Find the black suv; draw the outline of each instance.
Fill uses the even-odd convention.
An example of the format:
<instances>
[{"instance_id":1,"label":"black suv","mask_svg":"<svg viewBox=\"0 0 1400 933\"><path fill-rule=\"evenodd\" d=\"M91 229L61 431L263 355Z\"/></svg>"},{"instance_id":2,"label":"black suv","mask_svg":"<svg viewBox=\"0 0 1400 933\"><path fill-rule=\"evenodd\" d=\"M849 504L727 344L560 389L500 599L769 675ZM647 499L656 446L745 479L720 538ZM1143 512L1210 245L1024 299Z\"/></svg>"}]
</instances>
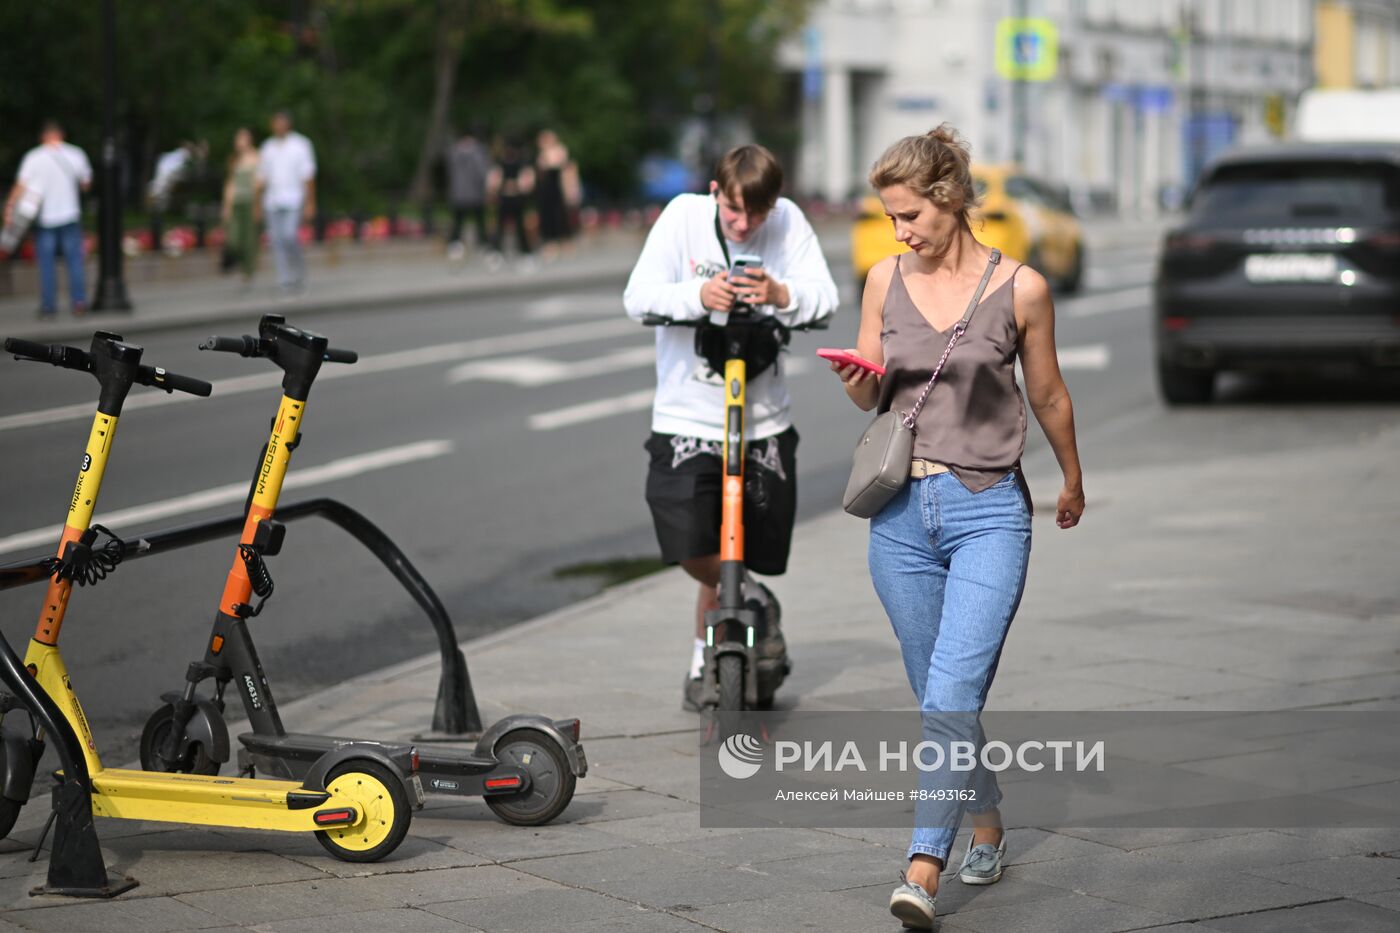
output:
<instances>
[{"instance_id":1,"label":"black suv","mask_svg":"<svg viewBox=\"0 0 1400 933\"><path fill-rule=\"evenodd\" d=\"M1154 288L1158 375L1162 394L1170 405L1209 402L1217 371L1265 367L1295 368L1325 363L1350 363L1373 368L1400 368L1400 145L1313 143L1240 150L1224 156L1206 168L1192 196L1186 223L1166 235Z\"/></svg>"}]
</instances>

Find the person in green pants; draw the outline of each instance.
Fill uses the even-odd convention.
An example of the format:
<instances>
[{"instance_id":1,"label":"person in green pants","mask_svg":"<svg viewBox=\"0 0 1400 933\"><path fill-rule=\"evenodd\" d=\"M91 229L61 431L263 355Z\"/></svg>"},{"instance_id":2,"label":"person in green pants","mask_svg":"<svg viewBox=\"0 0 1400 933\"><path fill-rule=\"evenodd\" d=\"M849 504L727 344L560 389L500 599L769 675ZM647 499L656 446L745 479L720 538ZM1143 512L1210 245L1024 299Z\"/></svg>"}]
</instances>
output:
<instances>
[{"instance_id":1,"label":"person in green pants","mask_svg":"<svg viewBox=\"0 0 1400 933\"><path fill-rule=\"evenodd\" d=\"M245 286L251 285L255 271L258 248L258 227L260 210L257 196L257 175L259 156L251 131L241 127L234 136L234 150L228 162L228 172L223 195L222 217L226 235L226 256L230 256L240 268Z\"/></svg>"}]
</instances>

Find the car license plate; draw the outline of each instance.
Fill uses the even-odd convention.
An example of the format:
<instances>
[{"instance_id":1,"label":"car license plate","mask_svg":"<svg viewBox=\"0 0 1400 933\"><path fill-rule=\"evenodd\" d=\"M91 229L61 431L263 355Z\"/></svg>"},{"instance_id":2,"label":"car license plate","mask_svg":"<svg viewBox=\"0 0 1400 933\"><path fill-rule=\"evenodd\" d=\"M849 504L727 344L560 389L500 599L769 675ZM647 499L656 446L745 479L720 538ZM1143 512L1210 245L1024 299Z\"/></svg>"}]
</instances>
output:
<instances>
[{"instance_id":1,"label":"car license plate","mask_svg":"<svg viewBox=\"0 0 1400 933\"><path fill-rule=\"evenodd\" d=\"M1336 281L1338 273L1337 257L1333 254L1276 253L1251 255L1247 257L1244 268L1246 279L1252 283L1325 282Z\"/></svg>"}]
</instances>

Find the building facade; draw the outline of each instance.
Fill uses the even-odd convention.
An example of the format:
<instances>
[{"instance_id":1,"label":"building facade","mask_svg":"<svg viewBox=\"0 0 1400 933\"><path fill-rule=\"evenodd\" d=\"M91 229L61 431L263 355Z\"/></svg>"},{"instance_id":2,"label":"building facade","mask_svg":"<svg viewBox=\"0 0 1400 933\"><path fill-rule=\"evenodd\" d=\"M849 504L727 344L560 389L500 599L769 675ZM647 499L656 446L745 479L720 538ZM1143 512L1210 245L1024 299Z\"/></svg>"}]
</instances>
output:
<instances>
[{"instance_id":1,"label":"building facade","mask_svg":"<svg viewBox=\"0 0 1400 933\"><path fill-rule=\"evenodd\" d=\"M889 141L948 121L965 133L979 162L1020 162L1028 171L1069 188L1081 205L1149 215L1176 202L1207 160L1233 144L1262 142L1284 135L1299 93L1315 84L1325 69L1334 81L1359 86L1400 85L1400 0L819 0L805 29L783 49L782 63L800 85L801 127L795 186L804 194L838 202L865 190L864 173ZM998 65L998 51L1007 60L1006 23L998 49L998 26L1009 17L1053 26L1051 40L1027 46L1049 73L1044 80L1012 80Z\"/></svg>"}]
</instances>

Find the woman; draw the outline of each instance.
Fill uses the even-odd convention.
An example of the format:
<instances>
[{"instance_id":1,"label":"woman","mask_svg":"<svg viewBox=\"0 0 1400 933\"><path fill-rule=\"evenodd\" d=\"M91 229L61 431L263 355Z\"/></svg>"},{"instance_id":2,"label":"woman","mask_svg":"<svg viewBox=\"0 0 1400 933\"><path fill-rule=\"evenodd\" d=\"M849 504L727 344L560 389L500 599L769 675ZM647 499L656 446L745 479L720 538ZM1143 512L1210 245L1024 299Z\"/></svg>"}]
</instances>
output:
<instances>
[{"instance_id":1,"label":"woman","mask_svg":"<svg viewBox=\"0 0 1400 933\"><path fill-rule=\"evenodd\" d=\"M250 285L254 275L258 246L257 228L259 207L256 195L259 154L250 131L246 128L239 128L234 136L234 150L229 159L227 176L223 193L222 216L226 238L225 252L241 267L244 286Z\"/></svg>"},{"instance_id":2,"label":"woman","mask_svg":"<svg viewBox=\"0 0 1400 933\"><path fill-rule=\"evenodd\" d=\"M552 130L544 129L537 134L536 183L535 188L540 237L543 244L543 252L546 259L553 258L557 253L559 246L566 243L573 234L569 210L577 206L579 184L576 164L571 160L568 150Z\"/></svg>"},{"instance_id":3,"label":"woman","mask_svg":"<svg viewBox=\"0 0 1400 933\"><path fill-rule=\"evenodd\" d=\"M832 364L852 401L862 409L913 411L987 271L985 291L917 416L911 480L871 522L869 561L873 582L898 638L909 680L925 714L978 713L984 705L1008 630L1022 595L1031 540L1030 501L1020 470L1027 421L1014 367L1020 360L1029 403L1064 473L1055 516L1060 529L1075 527L1085 505L1070 400L1057 363L1050 292L1042 275L981 245L973 235L968 212L977 205L968 150L947 123L925 135L902 138L882 155L868 176L893 223L895 237L911 250L874 266L866 283L856 353L887 368L882 378L853 365ZM933 825L921 818L913 834L905 882L891 896L890 910L910 927L932 929L938 882L962 816L959 811ZM995 783L985 771L974 779L988 790L968 806L975 828L958 875L965 883L988 884L1000 879L1005 847Z\"/></svg>"},{"instance_id":4,"label":"woman","mask_svg":"<svg viewBox=\"0 0 1400 933\"><path fill-rule=\"evenodd\" d=\"M508 223L514 226L519 255L524 259L530 259L532 249L526 225L526 208L535 185L535 172L522 146L511 137L503 144L500 162L489 171L487 184L488 198L496 204L496 222L493 235L493 248L498 263L504 248L504 230Z\"/></svg>"}]
</instances>

